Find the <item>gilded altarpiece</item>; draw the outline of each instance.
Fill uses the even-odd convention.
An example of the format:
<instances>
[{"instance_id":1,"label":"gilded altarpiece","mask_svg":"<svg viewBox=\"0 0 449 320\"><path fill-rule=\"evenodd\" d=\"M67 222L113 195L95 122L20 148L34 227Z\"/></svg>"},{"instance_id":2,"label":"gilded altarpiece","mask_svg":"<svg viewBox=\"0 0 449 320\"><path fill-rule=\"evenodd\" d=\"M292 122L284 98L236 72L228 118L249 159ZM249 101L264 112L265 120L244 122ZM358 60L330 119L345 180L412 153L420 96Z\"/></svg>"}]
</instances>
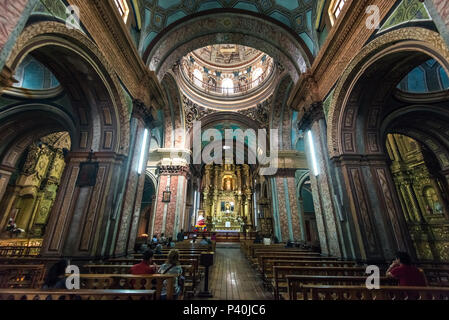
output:
<instances>
[{"instance_id":1,"label":"gilded altarpiece","mask_svg":"<svg viewBox=\"0 0 449 320\"><path fill-rule=\"evenodd\" d=\"M251 230L253 225L252 208L252 198L253 192L251 186L250 166L246 165L241 165L225 164L223 165L206 165L204 169L202 188L203 200L201 205L205 212L208 228L213 231L225 231L242 232L246 230Z\"/></svg>"},{"instance_id":2,"label":"gilded altarpiece","mask_svg":"<svg viewBox=\"0 0 449 320\"><path fill-rule=\"evenodd\" d=\"M443 181L439 179L432 161L425 157L422 148L417 141L402 135L390 134L387 139L387 150L392 161L391 168L404 215L417 253L418 259L425 260L449 261L449 224L447 203L448 203L446 187Z\"/></svg>"},{"instance_id":3,"label":"gilded altarpiece","mask_svg":"<svg viewBox=\"0 0 449 320\"><path fill-rule=\"evenodd\" d=\"M6 237L10 237L5 231L7 221L12 217L19 228L25 231L18 236L21 238L42 238L45 232L45 228L53 205L56 197L61 177L65 166L64 153L63 149L70 150L70 138L68 133L56 133L45 137L29 146L22 166L10 182L5 195L0 204L0 208L3 213L2 220L2 235Z\"/></svg>"}]
</instances>

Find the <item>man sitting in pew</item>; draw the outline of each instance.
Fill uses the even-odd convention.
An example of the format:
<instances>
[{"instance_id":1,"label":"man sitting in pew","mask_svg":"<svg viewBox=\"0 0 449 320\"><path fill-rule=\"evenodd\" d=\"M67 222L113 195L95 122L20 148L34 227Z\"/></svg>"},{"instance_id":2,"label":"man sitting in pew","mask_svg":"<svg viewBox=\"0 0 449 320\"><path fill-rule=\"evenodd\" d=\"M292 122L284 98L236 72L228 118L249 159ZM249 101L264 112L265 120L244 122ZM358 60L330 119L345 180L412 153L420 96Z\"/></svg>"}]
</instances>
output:
<instances>
[{"instance_id":1,"label":"man sitting in pew","mask_svg":"<svg viewBox=\"0 0 449 320\"><path fill-rule=\"evenodd\" d=\"M157 266L152 263L152 259L154 254L152 250L148 250L143 253L143 258L142 262L131 267L130 271L132 275L146 275L155 274L157 270Z\"/></svg>"},{"instance_id":2,"label":"man sitting in pew","mask_svg":"<svg viewBox=\"0 0 449 320\"><path fill-rule=\"evenodd\" d=\"M399 286L414 286L416 287L427 286L427 282L424 273L416 267L412 265L410 256L405 252L399 252L396 254L396 258L390 266L387 271L387 277L395 278L399 280Z\"/></svg>"}]
</instances>

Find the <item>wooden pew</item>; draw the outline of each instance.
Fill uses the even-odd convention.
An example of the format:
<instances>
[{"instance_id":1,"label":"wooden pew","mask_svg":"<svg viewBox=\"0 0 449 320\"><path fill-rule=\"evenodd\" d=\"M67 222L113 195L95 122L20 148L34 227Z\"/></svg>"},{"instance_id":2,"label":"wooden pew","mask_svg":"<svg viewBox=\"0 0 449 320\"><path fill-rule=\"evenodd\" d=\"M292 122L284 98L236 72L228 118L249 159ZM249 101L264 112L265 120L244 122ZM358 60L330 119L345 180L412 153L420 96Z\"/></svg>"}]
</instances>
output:
<instances>
[{"instance_id":1,"label":"wooden pew","mask_svg":"<svg viewBox=\"0 0 449 320\"><path fill-rule=\"evenodd\" d=\"M273 266L273 276L272 285L275 299L279 300L281 292L287 291L287 285L286 276L291 275L331 276L365 276L366 268L364 267L328 267L300 266L296 267L286 266Z\"/></svg>"},{"instance_id":2,"label":"wooden pew","mask_svg":"<svg viewBox=\"0 0 449 320\"><path fill-rule=\"evenodd\" d=\"M360 286L366 284L367 276L307 276L291 275L287 275L286 277L288 289L288 293L283 293L279 296L285 300L304 300L303 291L303 285L327 285L336 286L340 285L351 286L358 285ZM385 277L380 277L380 284L383 286L392 286L397 285L397 280L391 278Z\"/></svg>"},{"instance_id":3,"label":"wooden pew","mask_svg":"<svg viewBox=\"0 0 449 320\"><path fill-rule=\"evenodd\" d=\"M422 269L425 275L428 282L429 286L438 287L449 287L449 269L445 268L419 268Z\"/></svg>"},{"instance_id":4,"label":"wooden pew","mask_svg":"<svg viewBox=\"0 0 449 320\"><path fill-rule=\"evenodd\" d=\"M378 290L370 290L365 287L367 286L326 286L304 285L302 288L304 300L388 300L449 300L449 288L443 287L410 287L388 286L383 286Z\"/></svg>"},{"instance_id":5,"label":"wooden pew","mask_svg":"<svg viewBox=\"0 0 449 320\"><path fill-rule=\"evenodd\" d=\"M163 275L159 274L149 275L111 274L81 274L80 277L81 289L98 290L107 290L111 289L118 290L155 290L155 299L160 300L162 291L165 283L166 284L167 300L172 300L174 292L174 282L177 278L176 275L171 274Z\"/></svg>"},{"instance_id":6,"label":"wooden pew","mask_svg":"<svg viewBox=\"0 0 449 320\"><path fill-rule=\"evenodd\" d=\"M48 290L26 289L0 289L0 300L155 300L155 290Z\"/></svg>"},{"instance_id":7,"label":"wooden pew","mask_svg":"<svg viewBox=\"0 0 449 320\"><path fill-rule=\"evenodd\" d=\"M283 256L298 257L302 257L305 259L309 257L320 257L320 254L318 253L305 252L297 251L257 251L256 254L256 258L249 262L252 263L253 267L257 269L261 266L262 262L262 257L270 257Z\"/></svg>"},{"instance_id":8,"label":"wooden pew","mask_svg":"<svg viewBox=\"0 0 449 320\"><path fill-rule=\"evenodd\" d=\"M278 253L283 252L294 252L306 254L316 255L320 255L320 253L314 252L307 250L295 248L285 248L285 245L280 245L282 246L275 245L275 247L269 246L254 247L254 245L250 247L250 259L254 259L258 256L256 255L261 253L276 252Z\"/></svg>"},{"instance_id":9,"label":"wooden pew","mask_svg":"<svg viewBox=\"0 0 449 320\"><path fill-rule=\"evenodd\" d=\"M9 288L21 288L25 289L38 288L43 284L45 273L45 265L0 265L0 288L4 289Z\"/></svg>"},{"instance_id":10,"label":"wooden pew","mask_svg":"<svg viewBox=\"0 0 449 320\"><path fill-rule=\"evenodd\" d=\"M323 257L315 255L292 254L287 254L282 252L278 254L262 254L258 256L258 261L256 266L259 272L264 273L267 268L271 269L269 265L267 265L267 261L283 260L298 261L302 260L313 261L322 261L327 260L325 261L338 260L334 257Z\"/></svg>"},{"instance_id":11,"label":"wooden pew","mask_svg":"<svg viewBox=\"0 0 449 320\"><path fill-rule=\"evenodd\" d=\"M339 261L335 259L318 258L314 259L308 258L303 260L301 259L282 258L280 259L277 258L274 260L269 259L264 261L266 267L263 270L262 276L265 282L270 283L274 276L273 273L273 266L282 266L299 267L303 266L320 267L356 267L357 263L353 261Z\"/></svg>"},{"instance_id":12,"label":"wooden pew","mask_svg":"<svg viewBox=\"0 0 449 320\"><path fill-rule=\"evenodd\" d=\"M201 279L200 274L200 268L198 259L180 259L181 265L192 266L192 274L185 275L187 280L191 280L192 284L186 282L187 292L188 294L190 290L194 293L196 285L198 285ZM112 259L100 264L103 265L134 265L139 263L143 260L137 259ZM159 266L165 263L167 259L153 259L153 263Z\"/></svg>"}]
</instances>

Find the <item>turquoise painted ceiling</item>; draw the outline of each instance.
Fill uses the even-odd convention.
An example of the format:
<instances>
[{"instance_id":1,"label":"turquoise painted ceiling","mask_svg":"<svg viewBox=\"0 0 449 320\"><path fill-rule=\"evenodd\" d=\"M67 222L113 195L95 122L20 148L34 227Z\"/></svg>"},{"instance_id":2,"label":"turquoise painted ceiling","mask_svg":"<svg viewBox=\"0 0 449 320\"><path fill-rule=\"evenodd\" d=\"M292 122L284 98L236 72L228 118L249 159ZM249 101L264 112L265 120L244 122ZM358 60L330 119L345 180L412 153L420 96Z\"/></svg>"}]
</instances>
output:
<instances>
[{"instance_id":1,"label":"turquoise painted ceiling","mask_svg":"<svg viewBox=\"0 0 449 320\"><path fill-rule=\"evenodd\" d=\"M165 28L186 16L199 12L212 9L229 8L233 8L257 13L268 16L280 22L293 31L304 40L312 53L316 53L314 42L312 23L313 12L316 0L204 0L200 1L196 0L141 0L143 5L143 31L139 48L142 54L154 38Z\"/></svg>"}]
</instances>

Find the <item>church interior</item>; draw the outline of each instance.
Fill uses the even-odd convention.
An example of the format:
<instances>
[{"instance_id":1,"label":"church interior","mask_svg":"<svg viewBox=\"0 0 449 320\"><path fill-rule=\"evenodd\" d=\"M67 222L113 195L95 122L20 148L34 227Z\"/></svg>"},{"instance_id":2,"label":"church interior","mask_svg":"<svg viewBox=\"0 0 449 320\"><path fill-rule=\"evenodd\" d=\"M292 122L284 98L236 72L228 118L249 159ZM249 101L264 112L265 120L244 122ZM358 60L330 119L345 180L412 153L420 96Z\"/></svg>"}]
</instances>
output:
<instances>
[{"instance_id":1,"label":"church interior","mask_svg":"<svg viewBox=\"0 0 449 320\"><path fill-rule=\"evenodd\" d=\"M91 300L376 300L449 300L449 2L442 0L17 0L0 2L0 300L77 298ZM426 286L405 285L389 273L400 252L406 254L426 280ZM72 280L76 290L48 286L48 280L63 260L68 267L58 279ZM380 286L374 290L367 285L367 266L378 266ZM141 263L162 268L152 274L134 275L133 266ZM172 275L173 266L181 266L181 273Z\"/></svg>"}]
</instances>

